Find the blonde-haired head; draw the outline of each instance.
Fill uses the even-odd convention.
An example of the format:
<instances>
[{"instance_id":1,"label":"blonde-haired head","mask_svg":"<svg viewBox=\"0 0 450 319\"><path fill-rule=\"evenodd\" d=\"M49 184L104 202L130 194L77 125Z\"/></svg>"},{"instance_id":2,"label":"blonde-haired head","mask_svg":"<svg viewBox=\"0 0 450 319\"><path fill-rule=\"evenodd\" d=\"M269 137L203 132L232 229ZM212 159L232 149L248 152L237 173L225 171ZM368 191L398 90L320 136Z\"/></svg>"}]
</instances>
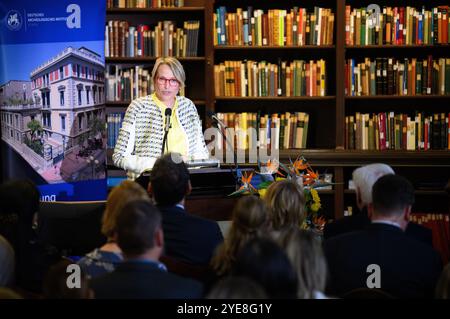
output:
<instances>
[{"instance_id":1,"label":"blonde-haired head","mask_svg":"<svg viewBox=\"0 0 450 319\"><path fill-rule=\"evenodd\" d=\"M283 180L274 183L270 185L263 199L268 207L270 227L274 230L281 230L292 226L297 227L301 226L305 218L305 199L303 189L304 187L293 181L287 180Z\"/></svg>"},{"instance_id":2,"label":"blonde-haired head","mask_svg":"<svg viewBox=\"0 0 450 319\"><path fill-rule=\"evenodd\" d=\"M154 84L156 85L156 78L158 74L158 68L162 65L167 65L171 70L175 77L178 81L180 84L180 88L184 88L185 86L185 79L186 81L185 73L184 69L180 62L174 57L161 57L156 60L156 61L152 71L152 79Z\"/></svg>"},{"instance_id":3,"label":"blonde-haired head","mask_svg":"<svg viewBox=\"0 0 450 319\"><path fill-rule=\"evenodd\" d=\"M125 180L113 189L110 193L107 199L106 206L103 216L102 221L102 232L105 236L109 238L113 236L116 228L116 223L117 217L119 213L126 204L132 201L141 199L142 200L150 200L148 195L146 191L138 183L129 180Z\"/></svg>"}]
</instances>

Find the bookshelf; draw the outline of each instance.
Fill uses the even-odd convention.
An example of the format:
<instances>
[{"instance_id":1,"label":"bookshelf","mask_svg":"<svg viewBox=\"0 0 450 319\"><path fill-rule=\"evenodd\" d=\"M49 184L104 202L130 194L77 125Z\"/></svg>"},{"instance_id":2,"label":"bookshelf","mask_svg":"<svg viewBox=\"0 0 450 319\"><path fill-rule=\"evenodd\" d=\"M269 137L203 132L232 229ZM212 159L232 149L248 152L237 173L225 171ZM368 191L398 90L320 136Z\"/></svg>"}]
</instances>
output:
<instances>
[{"instance_id":1,"label":"bookshelf","mask_svg":"<svg viewBox=\"0 0 450 319\"><path fill-rule=\"evenodd\" d=\"M234 1L220 0L185 0L185 7L176 8L128 9L107 9L107 20L126 20L134 24L153 24L160 20L172 20L180 23L186 20L200 20L198 56L180 58L187 75L186 96L193 100L197 106L205 128L211 125L205 113L209 110L219 113L242 112L259 112L266 114L292 112L307 112L310 119L306 149L292 149L280 150L280 159L285 162L295 158L300 154L309 160L315 169L333 174L333 181L337 183L332 191L321 191L321 198L328 209L327 214L330 218L341 218L344 210L354 199L354 192L348 189L348 181L354 168L368 163L382 162L393 166L394 170L415 182L418 210L448 212L448 199L440 185L450 178L450 150L419 150L415 151L399 150L355 150L346 148L346 117L360 113L371 113L388 112L405 113L412 117L416 111L433 114L449 112L450 95L383 95L347 96L345 92L346 70L345 65L348 58L362 62L366 58L374 59L380 57L403 59L426 59L430 54L435 58L450 58L449 43L431 44L416 44L350 45L346 43L346 6L353 8L365 7L374 2L366 0L299 1L287 0L282 2L249 0ZM334 14L333 40L331 44L321 45L268 45L258 46L217 44L214 38L214 15L220 6L226 6L227 12L236 13L236 9L251 6L255 9L262 9L265 13L273 9L284 9L288 11L295 6L313 11L315 6L331 9ZM278 59L289 62L296 60L326 60L326 94L322 96L216 96L214 82L214 66L227 61L238 61L251 60L256 62L265 61L276 64ZM424 6L429 11L434 5L424 0L381 0L377 2L380 6L403 7L409 6L420 9ZM139 65L143 64L151 67L156 57L120 58L106 58L107 64ZM128 101L116 101L107 103L107 110L112 113L125 111ZM424 189L417 184L420 179L435 180L434 188ZM428 208L423 204L433 197L433 206ZM110 166L111 173L125 176ZM113 154L109 149L108 158Z\"/></svg>"}]
</instances>

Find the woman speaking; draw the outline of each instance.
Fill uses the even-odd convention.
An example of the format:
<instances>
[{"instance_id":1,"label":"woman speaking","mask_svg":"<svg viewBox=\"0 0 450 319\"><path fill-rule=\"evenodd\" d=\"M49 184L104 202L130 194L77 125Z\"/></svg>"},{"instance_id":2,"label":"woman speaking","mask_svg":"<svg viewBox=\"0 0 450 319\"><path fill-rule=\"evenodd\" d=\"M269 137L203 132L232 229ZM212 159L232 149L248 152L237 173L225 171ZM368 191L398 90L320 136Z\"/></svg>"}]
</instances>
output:
<instances>
[{"instance_id":1,"label":"woman speaking","mask_svg":"<svg viewBox=\"0 0 450 319\"><path fill-rule=\"evenodd\" d=\"M155 92L150 95L133 100L127 109L119 134L112 158L115 165L126 170L129 179L135 179L143 172L152 168L157 158L164 153L172 152L181 154L185 159L192 160L207 159L209 155L202 132L202 126L194 103L186 97L178 96L179 90L185 86L185 73L181 63L174 57L163 57L156 60L152 73L152 78Z\"/></svg>"}]
</instances>

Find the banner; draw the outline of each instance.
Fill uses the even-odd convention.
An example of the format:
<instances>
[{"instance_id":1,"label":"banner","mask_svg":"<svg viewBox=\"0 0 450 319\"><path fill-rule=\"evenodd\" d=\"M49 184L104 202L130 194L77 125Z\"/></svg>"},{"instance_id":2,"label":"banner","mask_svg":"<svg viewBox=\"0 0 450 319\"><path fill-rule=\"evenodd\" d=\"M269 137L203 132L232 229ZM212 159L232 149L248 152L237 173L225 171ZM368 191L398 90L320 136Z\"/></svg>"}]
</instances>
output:
<instances>
[{"instance_id":1,"label":"banner","mask_svg":"<svg viewBox=\"0 0 450 319\"><path fill-rule=\"evenodd\" d=\"M106 1L80 0L0 0L0 107L2 180L28 178L38 184L43 201L70 201L103 200L107 196L106 171L105 90L104 30L106 10Z\"/></svg>"}]
</instances>

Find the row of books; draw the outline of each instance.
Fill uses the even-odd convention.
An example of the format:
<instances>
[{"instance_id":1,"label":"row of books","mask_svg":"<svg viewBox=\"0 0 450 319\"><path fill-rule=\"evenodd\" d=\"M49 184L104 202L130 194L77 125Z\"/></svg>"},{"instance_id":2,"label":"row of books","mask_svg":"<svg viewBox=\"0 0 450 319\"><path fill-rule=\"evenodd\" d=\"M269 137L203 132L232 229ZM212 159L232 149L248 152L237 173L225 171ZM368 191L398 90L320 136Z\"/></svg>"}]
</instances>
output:
<instances>
[{"instance_id":1,"label":"row of books","mask_svg":"<svg viewBox=\"0 0 450 319\"><path fill-rule=\"evenodd\" d=\"M446 265L450 260L450 218L448 214L434 213L414 213L410 215L410 221L417 223L431 229L432 233L432 240L433 246L440 254L442 258L443 265Z\"/></svg>"},{"instance_id":2,"label":"row of books","mask_svg":"<svg viewBox=\"0 0 450 319\"><path fill-rule=\"evenodd\" d=\"M345 146L347 149L368 150L427 150L431 149L438 150L450 150L450 113L437 113L429 115L418 113L412 117L407 114L397 114L393 112L383 112L375 114L363 113L358 113L345 117Z\"/></svg>"},{"instance_id":3,"label":"row of books","mask_svg":"<svg viewBox=\"0 0 450 319\"><path fill-rule=\"evenodd\" d=\"M322 59L317 61L312 60L308 61L300 60L295 60L291 62L283 61L279 60L277 64L271 63L264 61L259 62L250 60L236 61L227 61L214 66L215 96L231 96L252 97L275 96L325 96L327 91L326 88L326 61Z\"/></svg>"},{"instance_id":4,"label":"row of books","mask_svg":"<svg viewBox=\"0 0 450 319\"><path fill-rule=\"evenodd\" d=\"M229 128L233 128L235 133L239 130L243 132L249 132L249 134L258 134L255 136L247 136L245 139L241 137L236 139L235 147L239 149L255 149L257 146L270 148L274 147L277 149L306 148L307 143L309 120L309 114L302 112L287 112L280 114L272 114L250 113L245 112L241 113L217 113L217 117ZM225 151L227 147L225 142L223 143ZM254 128L253 131L248 129ZM241 135L235 134L236 137ZM231 134L230 130L227 134Z\"/></svg>"},{"instance_id":5,"label":"row of books","mask_svg":"<svg viewBox=\"0 0 450 319\"><path fill-rule=\"evenodd\" d=\"M384 45L386 44L399 45L445 44L449 43L450 24L448 17L450 13L448 6L440 6L427 10L423 7L419 9L412 7L383 7L381 12L373 12L368 10L368 8L353 8L353 10L350 5L346 5L345 19L346 45Z\"/></svg>"},{"instance_id":6,"label":"row of books","mask_svg":"<svg viewBox=\"0 0 450 319\"><path fill-rule=\"evenodd\" d=\"M444 58L434 59L430 54L427 59L407 58L403 59L387 58L374 58L376 59L365 58L364 62L358 63L353 59L347 59L345 67L346 73L345 94L351 96L374 95L450 95L450 58Z\"/></svg>"},{"instance_id":7,"label":"row of books","mask_svg":"<svg viewBox=\"0 0 450 319\"><path fill-rule=\"evenodd\" d=\"M172 21L159 21L152 31L149 25L130 26L127 21L110 20L105 28L105 57L116 57L167 56L190 57L197 56L198 50L198 42L200 22L198 20L192 21L184 21L183 28L177 28L176 23Z\"/></svg>"},{"instance_id":8,"label":"row of books","mask_svg":"<svg viewBox=\"0 0 450 319\"><path fill-rule=\"evenodd\" d=\"M265 12L261 9L254 9L251 5L245 9L241 8L237 8L235 13L228 13L226 6L219 6L213 16L214 21L214 45L270 46L333 45L334 23L335 17L331 9L316 7L315 6L313 12L307 12L307 8L301 8L295 7L289 10L277 9L272 9Z\"/></svg>"},{"instance_id":9,"label":"row of books","mask_svg":"<svg viewBox=\"0 0 450 319\"><path fill-rule=\"evenodd\" d=\"M107 67L106 78L106 91L107 101L130 101L136 98L148 95L154 91L153 82L151 78L151 70L142 66L127 67L118 65L110 65Z\"/></svg>"},{"instance_id":10,"label":"row of books","mask_svg":"<svg viewBox=\"0 0 450 319\"><path fill-rule=\"evenodd\" d=\"M153 8L174 7L184 7L184 0L107 0L107 8Z\"/></svg>"},{"instance_id":11,"label":"row of books","mask_svg":"<svg viewBox=\"0 0 450 319\"><path fill-rule=\"evenodd\" d=\"M124 112L119 112L121 113L113 113L107 114L107 148L112 149L114 148L117 141L118 136L120 128L121 128L123 119L125 114Z\"/></svg>"}]
</instances>

